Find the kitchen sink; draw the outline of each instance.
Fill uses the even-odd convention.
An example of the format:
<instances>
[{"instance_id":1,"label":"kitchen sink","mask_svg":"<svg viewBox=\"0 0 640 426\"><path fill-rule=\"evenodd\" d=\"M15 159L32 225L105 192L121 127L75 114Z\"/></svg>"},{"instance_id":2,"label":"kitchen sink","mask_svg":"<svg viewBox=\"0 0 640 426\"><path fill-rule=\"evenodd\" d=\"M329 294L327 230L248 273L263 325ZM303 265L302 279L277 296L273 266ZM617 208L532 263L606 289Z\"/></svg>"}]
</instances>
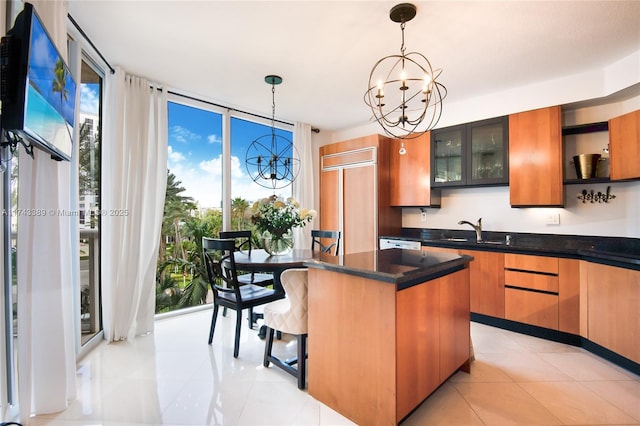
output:
<instances>
[{"instance_id":1,"label":"kitchen sink","mask_svg":"<svg viewBox=\"0 0 640 426\"><path fill-rule=\"evenodd\" d=\"M501 245L505 243L504 241L481 241L480 244L488 244Z\"/></svg>"},{"instance_id":2,"label":"kitchen sink","mask_svg":"<svg viewBox=\"0 0 640 426\"><path fill-rule=\"evenodd\" d=\"M445 241L458 242L466 242L469 240L465 238L443 238L439 240L441 241Z\"/></svg>"}]
</instances>

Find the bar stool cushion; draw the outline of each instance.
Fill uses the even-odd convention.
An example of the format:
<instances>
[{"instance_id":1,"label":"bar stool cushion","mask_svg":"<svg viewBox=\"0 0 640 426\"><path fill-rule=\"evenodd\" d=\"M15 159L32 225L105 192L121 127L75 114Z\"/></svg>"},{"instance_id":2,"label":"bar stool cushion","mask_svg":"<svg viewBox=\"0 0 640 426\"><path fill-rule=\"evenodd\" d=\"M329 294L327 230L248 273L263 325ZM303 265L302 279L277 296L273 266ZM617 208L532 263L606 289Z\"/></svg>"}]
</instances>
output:
<instances>
[{"instance_id":1,"label":"bar stool cushion","mask_svg":"<svg viewBox=\"0 0 640 426\"><path fill-rule=\"evenodd\" d=\"M298 388L302 390L306 388L306 347L308 323L307 306L307 268L285 269L280 278L286 294L286 299L275 301L264 306L264 323L267 329L263 362L264 367L269 367L270 362L297 378ZM289 360L282 360L272 354L273 340L275 331L297 335L297 357ZM292 367L297 363L297 368Z\"/></svg>"},{"instance_id":2,"label":"bar stool cushion","mask_svg":"<svg viewBox=\"0 0 640 426\"><path fill-rule=\"evenodd\" d=\"M264 306L264 325L280 332L298 335L308 333L307 274L306 269L290 269L283 272L281 280L286 292L286 298L268 304Z\"/></svg>"}]
</instances>

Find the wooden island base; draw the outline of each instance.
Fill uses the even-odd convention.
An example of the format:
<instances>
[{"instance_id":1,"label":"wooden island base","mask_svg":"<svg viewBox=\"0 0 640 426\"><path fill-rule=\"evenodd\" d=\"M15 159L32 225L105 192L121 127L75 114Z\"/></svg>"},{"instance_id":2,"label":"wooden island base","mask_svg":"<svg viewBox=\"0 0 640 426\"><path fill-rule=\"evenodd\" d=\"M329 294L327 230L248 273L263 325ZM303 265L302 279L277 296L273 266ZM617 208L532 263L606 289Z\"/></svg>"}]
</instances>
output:
<instances>
[{"instance_id":1,"label":"wooden island base","mask_svg":"<svg viewBox=\"0 0 640 426\"><path fill-rule=\"evenodd\" d=\"M374 279L309 267L309 300L308 383L310 395L358 424L367 425L395 425L408 415L458 369L469 372L470 352L469 267L399 290L396 285Z\"/></svg>"}]
</instances>

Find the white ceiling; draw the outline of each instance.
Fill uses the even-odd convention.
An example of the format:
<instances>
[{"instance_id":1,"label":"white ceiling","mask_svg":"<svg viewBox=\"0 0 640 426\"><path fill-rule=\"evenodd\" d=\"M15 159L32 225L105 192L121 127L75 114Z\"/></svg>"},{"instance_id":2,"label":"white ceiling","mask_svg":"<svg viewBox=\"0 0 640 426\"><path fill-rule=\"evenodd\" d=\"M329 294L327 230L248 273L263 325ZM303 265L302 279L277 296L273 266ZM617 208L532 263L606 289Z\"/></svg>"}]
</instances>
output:
<instances>
[{"instance_id":1,"label":"white ceiling","mask_svg":"<svg viewBox=\"0 0 640 426\"><path fill-rule=\"evenodd\" d=\"M363 100L371 69L377 60L400 51L400 26L389 19L389 9L399 2L375 1L126 1L69 0L69 12L112 66L120 65L130 73L147 77L176 91L269 117L271 113L271 87L263 81L267 74L278 74L285 80L276 89L276 116L287 121L302 121L324 130L340 130L367 124L371 115ZM605 67L640 50L640 1L423 1L413 2L418 8L417 16L405 26L406 50L422 52L436 68L442 68L441 82L449 89L445 103Z\"/></svg>"}]
</instances>

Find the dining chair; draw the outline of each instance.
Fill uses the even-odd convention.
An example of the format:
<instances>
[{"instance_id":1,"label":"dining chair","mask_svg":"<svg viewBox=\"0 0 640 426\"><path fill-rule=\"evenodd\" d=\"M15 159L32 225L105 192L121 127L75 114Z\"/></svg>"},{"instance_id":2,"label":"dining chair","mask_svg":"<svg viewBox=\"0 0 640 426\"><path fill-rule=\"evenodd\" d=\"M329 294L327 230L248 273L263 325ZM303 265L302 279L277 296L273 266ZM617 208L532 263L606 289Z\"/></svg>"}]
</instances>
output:
<instances>
[{"instance_id":1,"label":"dining chair","mask_svg":"<svg viewBox=\"0 0 640 426\"><path fill-rule=\"evenodd\" d=\"M250 255L252 248L252 232L249 230L237 230L235 231L220 231L218 236L222 239L235 239L235 251L244 251ZM238 282L241 284L252 284L265 287L274 285L274 279L273 274L257 272L252 271L247 273L243 272L238 275ZM254 313L252 308L250 309L249 316L249 327L253 330L253 325L262 317L262 313ZM226 307L223 311L223 316L226 316Z\"/></svg>"},{"instance_id":2,"label":"dining chair","mask_svg":"<svg viewBox=\"0 0 640 426\"><path fill-rule=\"evenodd\" d=\"M239 284L234 255L236 242L232 239L215 239L202 237L203 255L208 279L213 295L213 310L208 343L211 344L213 339L219 306L236 311L236 320L234 350L234 357L238 358L241 330L242 310L249 309L275 301L284 297L283 293L276 290L252 284Z\"/></svg>"},{"instance_id":3,"label":"dining chair","mask_svg":"<svg viewBox=\"0 0 640 426\"><path fill-rule=\"evenodd\" d=\"M329 253L337 256L339 252L341 233L340 231L318 230L312 230L311 232L312 240L311 249L316 251L316 245L318 250L325 253ZM327 244L322 244L324 240ZM331 241L326 242L327 239Z\"/></svg>"},{"instance_id":4,"label":"dining chair","mask_svg":"<svg viewBox=\"0 0 640 426\"><path fill-rule=\"evenodd\" d=\"M304 389L306 385L306 344L308 332L308 284L306 268L294 268L283 271L281 281L286 293L286 298L264 305L264 324L267 328L263 364L267 368L272 363L297 378L299 389ZM291 360L282 360L272 354L274 336L274 332L293 334L297 336L297 357ZM297 363L297 368L292 367Z\"/></svg>"},{"instance_id":5,"label":"dining chair","mask_svg":"<svg viewBox=\"0 0 640 426\"><path fill-rule=\"evenodd\" d=\"M235 239L235 251L246 251L250 256L252 249L252 232L249 230L240 230L236 231L220 231L219 236L222 239ZM273 285L274 281L273 275L269 273L261 273L252 272L244 274L238 275L238 281L242 284L253 284L263 286L268 286Z\"/></svg>"}]
</instances>

